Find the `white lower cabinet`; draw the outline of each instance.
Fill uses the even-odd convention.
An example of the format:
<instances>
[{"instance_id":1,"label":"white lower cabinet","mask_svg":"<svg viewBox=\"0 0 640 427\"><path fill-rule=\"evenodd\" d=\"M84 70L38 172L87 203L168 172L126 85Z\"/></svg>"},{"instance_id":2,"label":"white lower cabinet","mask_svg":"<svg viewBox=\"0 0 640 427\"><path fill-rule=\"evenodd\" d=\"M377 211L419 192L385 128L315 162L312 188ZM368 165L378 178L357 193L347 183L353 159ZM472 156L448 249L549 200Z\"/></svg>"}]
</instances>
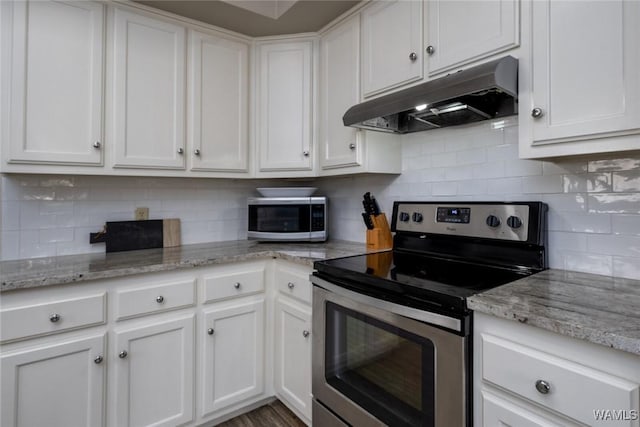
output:
<instances>
[{"instance_id":1,"label":"white lower cabinet","mask_svg":"<svg viewBox=\"0 0 640 427\"><path fill-rule=\"evenodd\" d=\"M617 426L640 427L640 358L632 354L585 342L512 321L474 313L474 413L475 425L482 426L508 425L513 426Z\"/></svg>"},{"instance_id":2,"label":"white lower cabinet","mask_svg":"<svg viewBox=\"0 0 640 427\"><path fill-rule=\"evenodd\" d=\"M285 403L308 423L311 417L311 307L297 303L285 297L277 297L275 311L275 387L276 393Z\"/></svg>"},{"instance_id":3,"label":"white lower cabinet","mask_svg":"<svg viewBox=\"0 0 640 427\"><path fill-rule=\"evenodd\" d=\"M203 310L202 327L199 331L199 338L201 342L201 362L202 388L200 396L202 400L202 417L206 416L214 412L264 393L264 329L265 319L264 314L265 302L263 297L256 299L243 299L229 303L217 304L210 308Z\"/></svg>"},{"instance_id":4,"label":"white lower cabinet","mask_svg":"<svg viewBox=\"0 0 640 427\"><path fill-rule=\"evenodd\" d=\"M174 426L184 424L194 419L193 391L194 387L194 313L180 316L167 316L167 320L147 320L134 326L115 329L108 359L112 375L111 396L113 405L110 415L110 424L117 427L134 426Z\"/></svg>"},{"instance_id":5,"label":"white lower cabinet","mask_svg":"<svg viewBox=\"0 0 640 427\"><path fill-rule=\"evenodd\" d=\"M36 346L31 346L3 354L0 360L2 383L0 425L9 427L48 426L54 427L83 426L104 426L103 410L105 402L105 365L104 360L105 334L94 334Z\"/></svg>"}]
</instances>

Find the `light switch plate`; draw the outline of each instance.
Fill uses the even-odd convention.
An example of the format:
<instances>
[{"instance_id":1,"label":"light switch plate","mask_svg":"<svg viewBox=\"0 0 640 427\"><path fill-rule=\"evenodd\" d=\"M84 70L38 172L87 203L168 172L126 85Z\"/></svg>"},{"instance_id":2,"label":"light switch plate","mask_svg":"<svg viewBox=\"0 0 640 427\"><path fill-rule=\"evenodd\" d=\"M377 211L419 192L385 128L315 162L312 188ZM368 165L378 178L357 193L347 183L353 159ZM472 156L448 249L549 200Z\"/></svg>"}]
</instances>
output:
<instances>
[{"instance_id":1,"label":"light switch plate","mask_svg":"<svg viewBox=\"0 0 640 427\"><path fill-rule=\"evenodd\" d=\"M135 209L135 220L148 220L149 218L149 208L145 207L140 207Z\"/></svg>"}]
</instances>

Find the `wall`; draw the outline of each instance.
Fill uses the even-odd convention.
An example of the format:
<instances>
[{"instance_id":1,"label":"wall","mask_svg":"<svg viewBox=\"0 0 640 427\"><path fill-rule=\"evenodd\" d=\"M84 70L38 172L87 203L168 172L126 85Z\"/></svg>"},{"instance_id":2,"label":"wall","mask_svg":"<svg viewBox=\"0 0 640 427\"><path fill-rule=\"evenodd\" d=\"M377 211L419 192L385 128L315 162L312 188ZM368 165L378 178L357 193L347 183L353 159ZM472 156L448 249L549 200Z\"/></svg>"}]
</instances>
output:
<instances>
[{"instance_id":1,"label":"wall","mask_svg":"<svg viewBox=\"0 0 640 427\"><path fill-rule=\"evenodd\" d=\"M640 279L640 152L611 155L602 155L547 161L518 160L518 131L514 117L505 122L491 122L406 135L403 142L403 174L395 177L368 176L322 179L319 185L322 191L331 197L331 234L333 238L364 242L365 228L360 215L362 194L370 190L381 202L381 207L389 216L394 200L476 200L480 201L541 200L549 204L549 258L551 267Z\"/></svg>"},{"instance_id":2,"label":"wall","mask_svg":"<svg viewBox=\"0 0 640 427\"><path fill-rule=\"evenodd\" d=\"M380 201L383 209L389 214L394 200L541 200L549 204L549 246L551 267L640 279L640 152L592 156L553 161L518 160L517 127L513 117L501 127L499 121L413 134L403 137L403 174L398 176L357 176L319 179L313 184L330 197L331 220L330 231L333 239L364 241L365 229L360 215L362 194L370 190ZM106 221L133 219L133 210L139 206L149 206L151 218L181 217L184 244L246 238L246 198L254 193L254 187L277 185L309 185L309 183L248 180L235 180L17 175L6 175L1 178L0 190L1 212L0 250L2 260L104 251L104 244L88 245L88 233L99 230Z\"/></svg>"},{"instance_id":3,"label":"wall","mask_svg":"<svg viewBox=\"0 0 640 427\"><path fill-rule=\"evenodd\" d=\"M133 220L135 208L144 206L150 208L150 218L180 218L182 223L182 240L184 244L241 239L246 239L246 198L254 194L254 188L261 186L254 180L232 180L69 176L28 175L4 175L1 179L0 189L2 209L0 239L1 260L105 251L104 244L88 245L89 233L101 230L106 221Z\"/></svg>"}]
</instances>

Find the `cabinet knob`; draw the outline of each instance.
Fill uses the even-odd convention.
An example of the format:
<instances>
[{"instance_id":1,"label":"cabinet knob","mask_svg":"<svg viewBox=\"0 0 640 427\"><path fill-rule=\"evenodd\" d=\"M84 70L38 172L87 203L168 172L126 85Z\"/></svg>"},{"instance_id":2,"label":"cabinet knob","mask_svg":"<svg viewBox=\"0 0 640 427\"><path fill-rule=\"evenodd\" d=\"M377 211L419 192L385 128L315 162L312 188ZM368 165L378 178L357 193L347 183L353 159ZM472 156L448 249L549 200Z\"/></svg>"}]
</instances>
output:
<instances>
[{"instance_id":1,"label":"cabinet knob","mask_svg":"<svg viewBox=\"0 0 640 427\"><path fill-rule=\"evenodd\" d=\"M350 142L349 147L351 150L355 150L356 149L356 145L355 143L351 143Z\"/></svg>"},{"instance_id":2,"label":"cabinet knob","mask_svg":"<svg viewBox=\"0 0 640 427\"><path fill-rule=\"evenodd\" d=\"M194 153L196 156L200 156L201 153L199 149L195 149L194 152Z\"/></svg>"},{"instance_id":3,"label":"cabinet knob","mask_svg":"<svg viewBox=\"0 0 640 427\"><path fill-rule=\"evenodd\" d=\"M212 335L214 334L214 329L212 328L208 328L207 330L207 334Z\"/></svg>"},{"instance_id":4,"label":"cabinet knob","mask_svg":"<svg viewBox=\"0 0 640 427\"><path fill-rule=\"evenodd\" d=\"M543 116L543 112L541 108L540 108L537 107L532 109L531 116L534 118L539 118Z\"/></svg>"},{"instance_id":5,"label":"cabinet knob","mask_svg":"<svg viewBox=\"0 0 640 427\"><path fill-rule=\"evenodd\" d=\"M58 322L61 318L62 317L58 314L52 314L51 316L50 314L49 320L54 323Z\"/></svg>"},{"instance_id":6,"label":"cabinet knob","mask_svg":"<svg viewBox=\"0 0 640 427\"><path fill-rule=\"evenodd\" d=\"M413 62L417 60L417 54L415 52L411 52L409 55L409 59Z\"/></svg>"},{"instance_id":7,"label":"cabinet knob","mask_svg":"<svg viewBox=\"0 0 640 427\"><path fill-rule=\"evenodd\" d=\"M121 351L118 355L118 357L122 359L126 358L128 354L126 350Z\"/></svg>"},{"instance_id":8,"label":"cabinet knob","mask_svg":"<svg viewBox=\"0 0 640 427\"><path fill-rule=\"evenodd\" d=\"M293 289L295 286L296 285L292 282L288 282L288 285L287 285L289 289Z\"/></svg>"},{"instance_id":9,"label":"cabinet knob","mask_svg":"<svg viewBox=\"0 0 640 427\"><path fill-rule=\"evenodd\" d=\"M99 355L94 359L94 363L96 364L100 364L103 360L103 357L100 355Z\"/></svg>"},{"instance_id":10,"label":"cabinet knob","mask_svg":"<svg viewBox=\"0 0 640 427\"><path fill-rule=\"evenodd\" d=\"M311 333L307 330L304 330L302 334L303 334L303 337L307 338L310 334Z\"/></svg>"},{"instance_id":11,"label":"cabinet knob","mask_svg":"<svg viewBox=\"0 0 640 427\"><path fill-rule=\"evenodd\" d=\"M543 380L537 380L535 384L535 387L538 392L542 394L547 394L550 392L550 388L551 388L549 383Z\"/></svg>"},{"instance_id":12,"label":"cabinet knob","mask_svg":"<svg viewBox=\"0 0 640 427\"><path fill-rule=\"evenodd\" d=\"M156 297L156 302L159 303L159 304L164 302L164 297L161 295L160 295Z\"/></svg>"},{"instance_id":13,"label":"cabinet knob","mask_svg":"<svg viewBox=\"0 0 640 427\"><path fill-rule=\"evenodd\" d=\"M435 51L435 50L434 46L430 45L428 47L427 45L426 52L430 55L432 55Z\"/></svg>"},{"instance_id":14,"label":"cabinet knob","mask_svg":"<svg viewBox=\"0 0 640 427\"><path fill-rule=\"evenodd\" d=\"M96 141L93 143L93 147L97 149L100 149L101 147L101 143L100 141Z\"/></svg>"},{"instance_id":15,"label":"cabinet knob","mask_svg":"<svg viewBox=\"0 0 640 427\"><path fill-rule=\"evenodd\" d=\"M303 156L308 157L310 153L308 152L310 151L303 151Z\"/></svg>"},{"instance_id":16,"label":"cabinet knob","mask_svg":"<svg viewBox=\"0 0 640 427\"><path fill-rule=\"evenodd\" d=\"M182 148L178 148L177 153L182 155L184 153L184 149Z\"/></svg>"},{"instance_id":17,"label":"cabinet knob","mask_svg":"<svg viewBox=\"0 0 640 427\"><path fill-rule=\"evenodd\" d=\"M238 282L237 282L233 285L235 289L239 289L241 286L242 285Z\"/></svg>"}]
</instances>

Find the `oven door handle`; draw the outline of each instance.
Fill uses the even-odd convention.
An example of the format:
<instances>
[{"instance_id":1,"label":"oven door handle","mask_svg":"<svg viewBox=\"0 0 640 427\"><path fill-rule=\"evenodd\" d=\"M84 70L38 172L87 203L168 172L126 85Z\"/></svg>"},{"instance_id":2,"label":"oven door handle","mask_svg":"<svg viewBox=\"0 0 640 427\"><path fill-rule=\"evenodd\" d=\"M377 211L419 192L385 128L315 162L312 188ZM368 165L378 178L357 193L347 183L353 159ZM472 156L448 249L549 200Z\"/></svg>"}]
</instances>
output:
<instances>
[{"instance_id":1,"label":"oven door handle","mask_svg":"<svg viewBox=\"0 0 640 427\"><path fill-rule=\"evenodd\" d=\"M451 317L431 312L386 301L353 291L339 286L311 274L310 280L314 285L353 301L393 313L401 316L431 324L441 326L459 332L461 331L461 320Z\"/></svg>"}]
</instances>

